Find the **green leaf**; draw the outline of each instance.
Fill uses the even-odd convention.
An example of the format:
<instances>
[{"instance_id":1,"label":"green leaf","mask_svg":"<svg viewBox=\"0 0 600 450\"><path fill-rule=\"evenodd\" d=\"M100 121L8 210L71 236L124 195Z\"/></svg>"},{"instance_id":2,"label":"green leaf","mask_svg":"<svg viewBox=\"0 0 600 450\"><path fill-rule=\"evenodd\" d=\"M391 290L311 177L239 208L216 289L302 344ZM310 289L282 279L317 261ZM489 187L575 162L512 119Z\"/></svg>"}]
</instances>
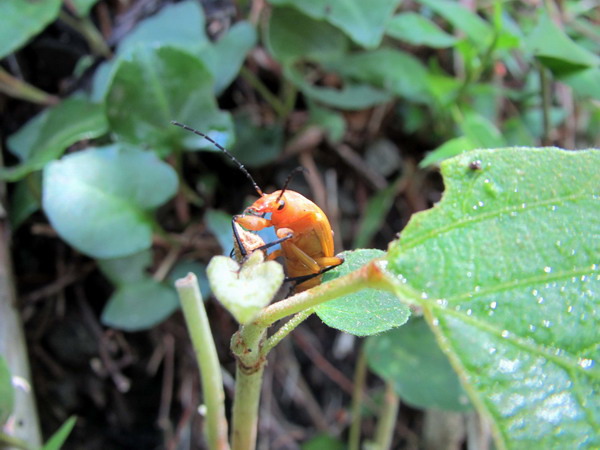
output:
<instances>
[{"instance_id":1,"label":"green leaf","mask_svg":"<svg viewBox=\"0 0 600 450\"><path fill-rule=\"evenodd\" d=\"M12 413L14 408L15 394L13 386L11 373L7 363L4 357L0 354L0 426L4 425Z\"/></svg>"},{"instance_id":2,"label":"green leaf","mask_svg":"<svg viewBox=\"0 0 600 450\"><path fill-rule=\"evenodd\" d=\"M41 450L60 450L70 434L76 423L78 417L72 416L65 422L61 426L50 438L43 446Z\"/></svg>"},{"instance_id":3,"label":"green leaf","mask_svg":"<svg viewBox=\"0 0 600 450\"><path fill-rule=\"evenodd\" d=\"M9 217L12 229L15 230L20 226L34 213L41 208L40 200L41 196L41 174L37 172L16 183L15 187L9 202Z\"/></svg>"},{"instance_id":4,"label":"green leaf","mask_svg":"<svg viewBox=\"0 0 600 450\"><path fill-rule=\"evenodd\" d=\"M506 143L500 132L493 123L481 115L474 113L467 113L460 124L460 127L465 136L471 142L478 148L497 148L505 146Z\"/></svg>"},{"instance_id":5,"label":"green leaf","mask_svg":"<svg viewBox=\"0 0 600 450\"><path fill-rule=\"evenodd\" d=\"M499 448L591 448L600 446L600 401L596 393L600 390L600 370L596 363L600 356L597 331L600 326L600 267L598 256L600 252L600 152L596 150L572 152L557 149L506 148L468 152L441 164L447 190L442 199L432 210L414 215L398 241L391 243L388 254L388 269L395 278L397 295L403 300L420 306L438 341L459 374L475 406L492 421ZM472 161L478 161L480 169L472 170Z\"/></svg>"},{"instance_id":6,"label":"green leaf","mask_svg":"<svg viewBox=\"0 0 600 450\"><path fill-rule=\"evenodd\" d=\"M103 274L115 285L129 284L147 279L148 277L146 270L152 263L152 252L148 249L137 253L118 258L104 259L97 259L98 265Z\"/></svg>"},{"instance_id":7,"label":"green leaf","mask_svg":"<svg viewBox=\"0 0 600 450\"><path fill-rule=\"evenodd\" d=\"M10 181L17 181L32 172L42 168L49 162L60 157L69 146L83 139L91 139L104 135L108 130L108 125L102 105L96 104L82 98L69 98L57 105L47 109L33 118L17 132L9 137L7 143L10 150L21 160L21 164L13 167L5 168L0 168L0 178Z\"/></svg>"},{"instance_id":8,"label":"green leaf","mask_svg":"<svg viewBox=\"0 0 600 450\"><path fill-rule=\"evenodd\" d=\"M368 83L397 95L416 102L427 102L428 96L427 71L418 59L409 54L390 48L382 48L375 50L356 53L347 56L338 62L334 61L331 65L337 71L346 77L359 81Z\"/></svg>"},{"instance_id":9,"label":"green leaf","mask_svg":"<svg viewBox=\"0 0 600 450\"><path fill-rule=\"evenodd\" d=\"M289 64L301 59L317 61L325 61L341 57L348 49L349 43L345 35L335 27L326 22L313 19L293 8L274 8L270 16L266 41L269 51L283 64Z\"/></svg>"},{"instance_id":10,"label":"green leaf","mask_svg":"<svg viewBox=\"0 0 600 450\"><path fill-rule=\"evenodd\" d=\"M382 229L382 225L393 204L395 198L397 194L399 182L401 178L392 183L386 188L381 190L371 197L362 216L353 246L355 248L361 248L367 246L378 231Z\"/></svg>"},{"instance_id":11,"label":"green leaf","mask_svg":"<svg viewBox=\"0 0 600 450\"><path fill-rule=\"evenodd\" d=\"M99 0L71 0L72 5L74 6L79 16L82 17L88 16L91 9L98 1Z\"/></svg>"},{"instance_id":12,"label":"green leaf","mask_svg":"<svg viewBox=\"0 0 600 450\"><path fill-rule=\"evenodd\" d=\"M342 30L357 44L367 48L375 48L380 44L385 30L385 25L399 4L401 0L373 0L366 2L359 0L352 0L333 2L326 0L315 0L308 2L299 2L292 0L270 0L271 4L293 6L305 14L317 20L325 20Z\"/></svg>"},{"instance_id":13,"label":"green leaf","mask_svg":"<svg viewBox=\"0 0 600 450\"><path fill-rule=\"evenodd\" d=\"M463 32L469 39L473 43L481 50L485 49L491 44L493 37L493 30L490 24L485 21L475 13L459 3L448 0L419 0L419 2L428 7L445 19L457 30Z\"/></svg>"},{"instance_id":14,"label":"green leaf","mask_svg":"<svg viewBox=\"0 0 600 450\"><path fill-rule=\"evenodd\" d=\"M235 318L242 325L250 322L263 307L269 304L283 283L284 277L283 267L275 261L264 262L264 253L256 250L241 267L237 262L225 256L216 256L211 259L207 269L207 273L211 288L215 296L219 301Z\"/></svg>"},{"instance_id":15,"label":"green leaf","mask_svg":"<svg viewBox=\"0 0 600 450\"><path fill-rule=\"evenodd\" d=\"M41 2L32 2L20 0L2 0L0 3L0 17L2 17L2 25L0 28L0 60L21 47L29 40L40 32L49 24L57 18L62 2L61 0L45 0Z\"/></svg>"},{"instance_id":16,"label":"green leaf","mask_svg":"<svg viewBox=\"0 0 600 450\"><path fill-rule=\"evenodd\" d=\"M407 321L410 315L410 310L393 295L388 292L372 289L367 289L326 302L316 308L317 315L329 326L357 336L365 336L383 332L395 327L402 325ZM346 259L344 263L327 272L323 276L323 283L347 274L358 269L374 259L385 256L384 251L373 249L361 249L353 251L343 252L342 256Z\"/></svg>"},{"instance_id":17,"label":"green leaf","mask_svg":"<svg viewBox=\"0 0 600 450\"><path fill-rule=\"evenodd\" d=\"M96 258L114 258L132 254L151 247L152 223L149 211L161 205L175 194L177 187L177 176L174 170L151 153L135 149L124 149L114 145L101 148L92 148L69 155L58 161L50 163L44 170L43 185L43 208L52 225L63 239L82 252Z\"/></svg>"},{"instance_id":18,"label":"green leaf","mask_svg":"<svg viewBox=\"0 0 600 450\"><path fill-rule=\"evenodd\" d=\"M196 53L200 51L209 44L208 39L204 31L205 27L205 20L203 10L197 2L190 0L166 6L156 14L140 22L135 29L131 32L120 42L117 54L122 57L141 45L156 49L165 46L173 46Z\"/></svg>"},{"instance_id":19,"label":"green leaf","mask_svg":"<svg viewBox=\"0 0 600 450\"><path fill-rule=\"evenodd\" d=\"M527 47L540 62L558 76L564 76L580 70L600 65L600 58L577 44L570 38L545 14L543 14L537 26L528 37L526 41Z\"/></svg>"},{"instance_id":20,"label":"green leaf","mask_svg":"<svg viewBox=\"0 0 600 450\"><path fill-rule=\"evenodd\" d=\"M217 239L224 255L228 255L233 247L232 216L222 211L216 210L207 210L204 217L205 224L207 228Z\"/></svg>"},{"instance_id":21,"label":"green leaf","mask_svg":"<svg viewBox=\"0 0 600 450\"><path fill-rule=\"evenodd\" d=\"M343 442L336 438L327 434L318 434L302 444L300 448L303 450L321 450L325 449L330 450L342 450L347 449Z\"/></svg>"},{"instance_id":22,"label":"green leaf","mask_svg":"<svg viewBox=\"0 0 600 450\"><path fill-rule=\"evenodd\" d=\"M248 52L256 45L257 39L257 34L255 28L248 22L242 21L237 23L223 36L218 40L212 48L213 59L204 58L214 76L215 82L214 90L218 94L222 93L231 83L237 76Z\"/></svg>"},{"instance_id":23,"label":"green leaf","mask_svg":"<svg viewBox=\"0 0 600 450\"><path fill-rule=\"evenodd\" d=\"M190 272L195 274L198 280L203 300L205 301L210 297L211 293L210 287L206 273L207 265L193 261L178 261L169 274L168 279L171 284L175 284L176 280L183 278Z\"/></svg>"},{"instance_id":24,"label":"green leaf","mask_svg":"<svg viewBox=\"0 0 600 450\"><path fill-rule=\"evenodd\" d=\"M230 151L239 161L247 167L260 167L273 162L280 156L284 147L284 131L281 123L277 122L271 125L256 125L250 115L245 113L239 113L234 118L236 134L236 142L234 146Z\"/></svg>"},{"instance_id":25,"label":"green leaf","mask_svg":"<svg viewBox=\"0 0 600 450\"><path fill-rule=\"evenodd\" d=\"M412 318L406 325L379 335L369 337L366 343L365 352L370 369L393 386L402 401L422 409L434 408L443 410L464 411L470 410L471 406L467 396L461 386L456 373L452 368L447 358L441 350L426 322L419 318Z\"/></svg>"},{"instance_id":26,"label":"green leaf","mask_svg":"<svg viewBox=\"0 0 600 450\"><path fill-rule=\"evenodd\" d=\"M569 74L561 77L561 81L571 87L577 95L585 98L588 97L596 100L600 100L600 68L591 68L586 70L582 70L575 73Z\"/></svg>"},{"instance_id":27,"label":"green leaf","mask_svg":"<svg viewBox=\"0 0 600 450\"><path fill-rule=\"evenodd\" d=\"M476 149L478 146L467 137L463 136L464 137L453 138L447 141L432 151L419 163L419 167L424 168L433 165L438 164L442 161L470 150Z\"/></svg>"},{"instance_id":28,"label":"green leaf","mask_svg":"<svg viewBox=\"0 0 600 450\"><path fill-rule=\"evenodd\" d=\"M161 47L154 49L139 45L126 57L122 58L114 74L110 88L106 98L108 119L112 130L123 140L130 143L147 146L163 154L182 149L194 150L206 148L216 150L213 145L204 138L182 130L170 124L171 120L177 120L210 135L218 141L224 140L209 131L221 131L231 138L232 126L229 114L219 110L214 96L212 75L199 58L183 50L173 47ZM231 142L222 142L223 146L230 146Z\"/></svg>"},{"instance_id":29,"label":"green leaf","mask_svg":"<svg viewBox=\"0 0 600 450\"><path fill-rule=\"evenodd\" d=\"M301 90L306 96L324 104L346 110L360 110L393 100L393 96L389 93L375 88L367 84L344 83L344 87L340 89L328 88L316 86L305 80L303 76L298 70L289 67L284 69L285 76Z\"/></svg>"},{"instance_id":30,"label":"green leaf","mask_svg":"<svg viewBox=\"0 0 600 450\"><path fill-rule=\"evenodd\" d=\"M103 324L116 328L131 332L145 330L161 322L173 313L180 306L175 290L152 279L147 279L137 282L121 285L110 298L102 313L101 319Z\"/></svg>"},{"instance_id":31,"label":"green leaf","mask_svg":"<svg viewBox=\"0 0 600 450\"><path fill-rule=\"evenodd\" d=\"M313 102L309 102L308 105L310 115L308 125L317 126L325 131L329 140L332 142L340 142L344 135L346 130L346 122L342 114L332 110L318 106Z\"/></svg>"},{"instance_id":32,"label":"green leaf","mask_svg":"<svg viewBox=\"0 0 600 450\"><path fill-rule=\"evenodd\" d=\"M387 23L386 30L386 34L395 38L409 43L415 45L423 45L435 48L443 48L450 47L456 44L457 38L447 33L441 29L433 22L419 14L412 12L406 12L395 16Z\"/></svg>"}]
</instances>

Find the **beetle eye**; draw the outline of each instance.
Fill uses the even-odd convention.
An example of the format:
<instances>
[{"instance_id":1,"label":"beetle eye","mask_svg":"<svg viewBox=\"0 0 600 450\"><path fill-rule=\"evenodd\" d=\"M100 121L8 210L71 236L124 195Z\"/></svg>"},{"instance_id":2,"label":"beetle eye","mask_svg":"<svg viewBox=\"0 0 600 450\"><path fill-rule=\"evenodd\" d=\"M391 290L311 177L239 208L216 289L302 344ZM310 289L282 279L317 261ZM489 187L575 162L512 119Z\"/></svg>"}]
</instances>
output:
<instances>
[{"instance_id":1,"label":"beetle eye","mask_svg":"<svg viewBox=\"0 0 600 450\"><path fill-rule=\"evenodd\" d=\"M277 210L279 211L283 209L285 205L285 202L282 200L281 200L277 203L279 203Z\"/></svg>"}]
</instances>

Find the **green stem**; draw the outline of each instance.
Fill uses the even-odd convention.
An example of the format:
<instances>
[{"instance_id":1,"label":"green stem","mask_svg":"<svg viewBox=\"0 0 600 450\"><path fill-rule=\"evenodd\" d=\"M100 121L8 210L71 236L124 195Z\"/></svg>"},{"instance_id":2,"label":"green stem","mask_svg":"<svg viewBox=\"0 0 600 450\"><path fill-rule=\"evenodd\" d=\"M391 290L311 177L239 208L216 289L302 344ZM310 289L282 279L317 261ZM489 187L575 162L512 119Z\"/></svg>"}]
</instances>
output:
<instances>
[{"instance_id":1,"label":"green stem","mask_svg":"<svg viewBox=\"0 0 600 450\"><path fill-rule=\"evenodd\" d=\"M543 128L542 145L549 145L551 142L550 135L551 131L550 116L550 83L547 74L546 69L539 63L537 64L540 77L542 104L543 124Z\"/></svg>"},{"instance_id":2,"label":"green stem","mask_svg":"<svg viewBox=\"0 0 600 450\"><path fill-rule=\"evenodd\" d=\"M264 369L264 363L261 364L257 370L248 372L243 369L242 365L238 362L236 373L235 398L234 396L232 427L233 427L232 438L232 450L254 450L256 446L258 415L261 388Z\"/></svg>"},{"instance_id":3,"label":"green stem","mask_svg":"<svg viewBox=\"0 0 600 450\"><path fill-rule=\"evenodd\" d=\"M47 93L37 88L22 80L16 78L0 67L0 92L2 92L13 97L22 99L37 104L48 105L48 106L56 104L60 101L58 97Z\"/></svg>"},{"instance_id":4,"label":"green stem","mask_svg":"<svg viewBox=\"0 0 600 450\"><path fill-rule=\"evenodd\" d=\"M309 290L301 292L293 296L269 306L259 314L251 326L244 327L250 329L250 327L264 328L285 317L312 308L332 299L367 288L384 289L393 291L394 285L387 277L379 265L380 261L374 260L357 270L329 282L317 286Z\"/></svg>"},{"instance_id":5,"label":"green stem","mask_svg":"<svg viewBox=\"0 0 600 450\"><path fill-rule=\"evenodd\" d=\"M375 448L383 450L391 448L393 437L399 406L399 398L390 383L386 383L384 402L375 434Z\"/></svg>"},{"instance_id":6,"label":"green stem","mask_svg":"<svg viewBox=\"0 0 600 450\"><path fill-rule=\"evenodd\" d=\"M361 410L363 406L363 391L367 372L366 357L363 346L361 347L356 365L354 377L354 386L352 398L352 406L351 421L348 446L349 450L360 450L361 415Z\"/></svg>"},{"instance_id":7,"label":"green stem","mask_svg":"<svg viewBox=\"0 0 600 450\"><path fill-rule=\"evenodd\" d=\"M227 437L227 423L225 415L223 384L220 365L215 345L196 276L191 273L184 278L177 280L175 285L179 295L183 312L196 355L201 377L204 401L206 406L206 431L208 445L211 450L225 450L229 449Z\"/></svg>"},{"instance_id":8,"label":"green stem","mask_svg":"<svg viewBox=\"0 0 600 450\"><path fill-rule=\"evenodd\" d=\"M265 356L285 337L312 314L315 310L309 309L298 313L274 333L270 338L268 338L265 344L261 349L262 354Z\"/></svg>"},{"instance_id":9,"label":"green stem","mask_svg":"<svg viewBox=\"0 0 600 450\"><path fill-rule=\"evenodd\" d=\"M285 118L286 114L286 108L279 98L272 93L260 80L253 72L246 67L242 66L240 73L242 77L246 79L246 80L270 105L280 118Z\"/></svg>"},{"instance_id":10,"label":"green stem","mask_svg":"<svg viewBox=\"0 0 600 450\"><path fill-rule=\"evenodd\" d=\"M102 56L108 59L112 58L112 53L101 34L88 17L76 17L72 16L62 9L59 15L59 19L66 23L69 26L82 35L86 40L93 54Z\"/></svg>"}]
</instances>

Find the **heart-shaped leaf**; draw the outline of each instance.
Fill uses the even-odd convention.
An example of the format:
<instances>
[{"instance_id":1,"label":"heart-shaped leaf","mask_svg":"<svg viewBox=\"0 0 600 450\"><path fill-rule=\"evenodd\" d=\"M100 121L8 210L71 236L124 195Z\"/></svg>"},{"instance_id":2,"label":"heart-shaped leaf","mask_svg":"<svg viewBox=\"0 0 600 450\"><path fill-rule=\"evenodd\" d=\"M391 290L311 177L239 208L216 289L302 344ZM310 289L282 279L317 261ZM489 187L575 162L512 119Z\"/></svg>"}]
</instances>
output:
<instances>
[{"instance_id":1,"label":"heart-shaped leaf","mask_svg":"<svg viewBox=\"0 0 600 450\"><path fill-rule=\"evenodd\" d=\"M208 134L212 131L218 131L231 139L232 135L232 122L229 114L219 110L216 101L213 90L213 77L200 58L182 49L168 46L156 48L139 45L121 59L115 71L107 97L107 114L112 130L124 141L149 147L157 151L162 155L181 149L195 150L205 148L215 152L213 144L198 136L171 125L171 120L177 120ZM222 136L211 136L225 146L231 146L231 140L223 142Z\"/></svg>"},{"instance_id":2,"label":"heart-shaped leaf","mask_svg":"<svg viewBox=\"0 0 600 450\"><path fill-rule=\"evenodd\" d=\"M368 2L357 0L349 0L333 2L329 0L314 0L306 2L300 2L292 0L270 0L270 3L277 5L288 5L296 8L314 19L326 21L342 30L356 43L367 48L374 48L379 45L383 36L386 24L401 0L372 0Z\"/></svg>"},{"instance_id":3,"label":"heart-shaped leaf","mask_svg":"<svg viewBox=\"0 0 600 450\"><path fill-rule=\"evenodd\" d=\"M316 308L317 315L329 326L357 336L365 336L379 333L404 324L410 316L410 311L407 306L399 302L396 297L388 292L374 289L366 289L324 303ZM334 269L327 272L323 275L323 283L347 274L358 269L374 259L385 256L384 251L373 249L361 249L341 254L345 259L344 263Z\"/></svg>"},{"instance_id":4,"label":"heart-shaped leaf","mask_svg":"<svg viewBox=\"0 0 600 450\"><path fill-rule=\"evenodd\" d=\"M269 304L283 283L284 275L282 266L274 261L264 262L264 254L260 251L254 251L242 266L230 258L223 256L216 256L211 259L207 269L207 273L211 288L215 296L235 318L241 324L245 324L251 321L262 308Z\"/></svg>"},{"instance_id":5,"label":"heart-shaped leaf","mask_svg":"<svg viewBox=\"0 0 600 450\"><path fill-rule=\"evenodd\" d=\"M128 284L144 280L149 278L146 269L152 264L152 253L149 249L144 251L118 258L104 259L98 259L97 261L100 269L103 273L113 284L118 285Z\"/></svg>"},{"instance_id":6,"label":"heart-shaped leaf","mask_svg":"<svg viewBox=\"0 0 600 450\"><path fill-rule=\"evenodd\" d=\"M51 223L63 239L82 252L97 258L114 258L132 254L151 247L152 223L149 212L166 201L175 194L177 187L177 175L171 167L157 158L154 153L133 149L125 149L114 145L102 148L91 148L65 157L46 166L43 179L43 208Z\"/></svg>"},{"instance_id":7,"label":"heart-shaped leaf","mask_svg":"<svg viewBox=\"0 0 600 450\"><path fill-rule=\"evenodd\" d=\"M594 448L600 445L598 426L600 422L600 380L598 334L600 326L600 184L600 150L572 152L556 149L508 148L467 152L442 163L442 172L447 189L441 202L431 210L414 215L398 241L391 244L388 254L388 269L395 278L398 296L408 302L419 303L429 324L460 377L475 406L492 420L499 448Z\"/></svg>"},{"instance_id":8,"label":"heart-shaped leaf","mask_svg":"<svg viewBox=\"0 0 600 450\"><path fill-rule=\"evenodd\" d=\"M119 287L109 300L102 313L102 322L106 325L128 331L140 331L151 327L161 322L176 310L179 306L177 294L173 288L159 283L152 279L147 279L138 282L125 284Z\"/></svg>"}]
</instances>

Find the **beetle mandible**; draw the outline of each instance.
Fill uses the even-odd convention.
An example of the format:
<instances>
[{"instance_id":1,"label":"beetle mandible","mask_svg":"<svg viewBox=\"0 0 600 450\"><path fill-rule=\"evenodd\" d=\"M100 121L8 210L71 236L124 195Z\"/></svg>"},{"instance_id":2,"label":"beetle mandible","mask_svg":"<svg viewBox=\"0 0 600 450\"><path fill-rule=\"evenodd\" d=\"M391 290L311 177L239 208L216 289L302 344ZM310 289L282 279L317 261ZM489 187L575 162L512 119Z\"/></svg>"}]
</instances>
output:
<instances>
[{"instance_id":1,"label":"beetle mandible","mask_svg":"<svg viewBox=\"0 0 600 450\"><path fill-rule=\"evenodd\" d=\"M343 263L343 258L334 255L333 231L326 215L316 204L295 191L287 190L287 186L296 170L290 174L282 189L269 194L263 192L243 165L223 147L208 136L182 123L172 121L173 124L207 139L234 161L251 182L260 197L240 215L233 216L234 237L236 235L237 247L242 253L247 252L237 234L235 223L250 231L258 231L273 226L278 239L262 246L261 250L279 243L281 248L269 254L267 259L271 260L281 256L285 262L287 273L286 281L293 281L297 283L294 291L299 292L320 284L323 273ZM270 219L265 218L265 214L270 214Z\"/></svg>"}]
</instances>

